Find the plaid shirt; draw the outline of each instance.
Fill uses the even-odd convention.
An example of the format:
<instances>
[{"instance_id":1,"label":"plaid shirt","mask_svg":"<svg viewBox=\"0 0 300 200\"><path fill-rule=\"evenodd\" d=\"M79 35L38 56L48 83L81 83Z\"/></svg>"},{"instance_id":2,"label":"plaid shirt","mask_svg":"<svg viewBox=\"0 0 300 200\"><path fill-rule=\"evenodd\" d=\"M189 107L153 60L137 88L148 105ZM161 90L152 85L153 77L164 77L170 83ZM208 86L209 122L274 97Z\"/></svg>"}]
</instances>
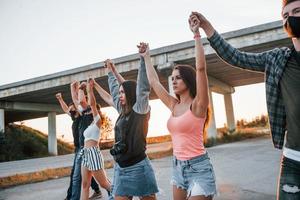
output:
<instances>
[{"instance_id":1,"label":"plaid shirt","mask_svg":"<svg viewBox=\"0 0 300 200\"><path fill-rule=\"evenodd\" d=\"M287 61L291 54L291 50L288 47L278 48L260 53L250 53L242 52L228 44L216 31L213 36L208 39L212 47L223 60L229 64L243 69L264 72L265 76L267 107L269 117L272 140L275 148L282 149L286 130L286 114L280 90L280 86L279 82L282 76Z\"/></svg>"}]
</instances>

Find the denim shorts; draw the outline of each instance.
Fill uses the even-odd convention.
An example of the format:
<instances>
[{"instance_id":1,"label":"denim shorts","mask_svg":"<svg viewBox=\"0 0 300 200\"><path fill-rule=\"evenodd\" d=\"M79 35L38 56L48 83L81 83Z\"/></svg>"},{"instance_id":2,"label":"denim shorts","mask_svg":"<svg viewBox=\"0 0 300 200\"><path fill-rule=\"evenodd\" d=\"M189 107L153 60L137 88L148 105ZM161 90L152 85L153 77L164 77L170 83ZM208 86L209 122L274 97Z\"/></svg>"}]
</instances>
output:
<instances>
[{"instance_id":1,"label":"denim shorts","mask_svg":"<svg viewBox=\"0 0 300 200\"><path fill-rule=\"evenodd\" d=\"M154 172L150 162L148 158L145 159L133 165L128 167L122 168L116 163L114 167L113 189L112 192L114 196L136 196L141 197L151 195L157 193L158 189L156 180Z\"/></svg>"},{"instance_id":2,"label":"denim shorts","mask_svg":"<svg viewBox=\"0 0 300 200\"><path fill-rule=\"evenodd\" d=\"M207 153L206 154L198 156L189 160L184 161L178 160L174 155L173 160L173 169L172 173L171 184L179 188L183 189L187 191L187 197L196 196L214 196L217 192L214 172L213 168Z\"/></svg>"}]
</instances>

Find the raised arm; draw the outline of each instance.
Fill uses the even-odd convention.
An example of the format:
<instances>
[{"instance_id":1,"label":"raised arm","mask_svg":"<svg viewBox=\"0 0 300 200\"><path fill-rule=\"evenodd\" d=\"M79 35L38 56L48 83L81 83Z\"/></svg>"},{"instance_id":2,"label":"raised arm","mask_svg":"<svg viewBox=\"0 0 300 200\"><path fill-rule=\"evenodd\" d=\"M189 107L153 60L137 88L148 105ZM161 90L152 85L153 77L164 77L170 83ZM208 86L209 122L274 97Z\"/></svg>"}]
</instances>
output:
<instances>
[{"instance_id":1,"label":"raised arm","mask_svg":"<svg viewBox=\"0 0 300 200\"><path fill-rule=\"evenodd\" d=\"M93 80L95 79L90 80L93 81L94 87L102 99L110 106L114 106L114 104L112 96L107 92L95 81Z\"/></svg>"},{"instance_id":2,"label":"raised arm","mask_svg":"<svg viewBox=\"0 0 300 200\"><path fill-rule=\"evenodd\" d=\"M97 109L96 101L93 89L94 89L94 81L91 79L90 78L87 82L86 88L88 97L88 103L90 106L92 111L93 117L95 120L98 115L100 116L100 114ZM100 119L96 121L97 126L100 128L101 124L101 116Z\"/></svg>"},{"instance_id":3,"label":"raised arm","mask_svg":"<svg viewBox=\"0 0 300 200\"><path fill-rule=\"evenodd\" d=\"M109 69L116 78L119 84L122 84L125 80L117 70L114 63L113 64L112 60L108 59L105 61L105 66Z\"/></svg>"},{"instance_id":4,"label":"raised arm","mask_svg":"<svg viewBox=\"0 0 300 200\"><path fill-rule=\"evenodd\" d=\"M79 110L78 108L79 104L78 94L79 88L79 82L77 81L73 82L72 82L70 86L72 100L76 109Z\"/></svg>"},{"instance_id":5,"label":"raised arm","mask_svg":"<svg viewBox=\"0 0 300 200\"><path fill-rule=\"evenodd\" d=\"M67 105L64 100L63 101L62 94L60 93L58 93L55 95L60 104L61 107L63 111L67 114L69 114L69 109Z\"/></svg>"},{"instance_id":6,"label":"raised arm","mask_svg":"<svg viewBox=\"0 0 300 200\"><path fill-rule=\"evenodd\" d=\"M136 102L134 106L133 107L134 111L141 114L145 114L150 110L149 103L150 85L147 77L145 63L144 59L141 55L140 60L140 66L138 70L137 84L136 95ZM139 53L144 53L146 49L145 48L142 44L141 42L139 46L138 45L139 51Z\"/></svg>"},{"instance_id":7,"label":"raised arm","mask_svg":"<svg viewBox=\"0 0 300 200\"><path fill-rule=\"evenodd\" d=\"M109 72L108 73L108 83L110 92L110 96L111 94L113 100L113 104L114 108L119 112L117 113L121 113L121 107L119 97L119 85L117 79L113 73L112 71L115 69L111 69L115 66L113 65L111 65L108 61L107 63L108 59L105 66L108 68Z\"/></svg>"},{"instance_id":8,"label":"raised arm","mask_svg":"<svg viewBox=\"0 0 300 200\"><path fill-rule=\"evenodd\" d=\"M217 52L218 56L230 65L249 70L264 72L265 70L265 64L267 60L268 56L271 52L272 51L268 51L260 53L250 53L241 51L235 48L222 38L207 19L201 14L196 12L192 12L191 16L190 14L190 19L194 16L196 16L200 21L200 25L199 25L205 32L212 48Z\"/></svg>"},{"instance_id":9,"label":"raised arm","mask_svg":"<svg viewBox=\"0 0 300 200\"><path fill-rule=\"evenodd\" d=\"M147 76L150 84L161 101L172 111L172 110L174 106L177 102L177 99L169 94L167 91L160 82L157 73L154 68L152 64L150 56L150 52L148 44L144 43L141 43L142 46L143 44L145 49L144 53L140 53L141 55L144 59L146 67Z\"/></svg>"},{"instance_id":10,"label":"raised arm","mask_svg":"<svg viewBox=\"0 0 300 200\"><path fill-rule=\"evenodd\" d=\"M196 96L193 101L192 106L192 112L198 117L206 117L207 109L209 104L208 85L208 81L206 67L206 63L203 45L202 44L199 29L200 20L195 16L191 18L190 17L189 22L190 28L194 35L195 43L195 47L196 69Z\"/></svg>"},{"instance_id":11,"label":"raised arm","mask_svg":"<svg viewBox=\"0 0 300 200\"><path fill-rule=\"evenodd\" d=\"M87 84L86 82L81 82L80 86L79 84L78 99L80 104L83 110L87 109L88 104L87 101L86 96L84 91L86 90Z\"/></svg>"}]
</instances>

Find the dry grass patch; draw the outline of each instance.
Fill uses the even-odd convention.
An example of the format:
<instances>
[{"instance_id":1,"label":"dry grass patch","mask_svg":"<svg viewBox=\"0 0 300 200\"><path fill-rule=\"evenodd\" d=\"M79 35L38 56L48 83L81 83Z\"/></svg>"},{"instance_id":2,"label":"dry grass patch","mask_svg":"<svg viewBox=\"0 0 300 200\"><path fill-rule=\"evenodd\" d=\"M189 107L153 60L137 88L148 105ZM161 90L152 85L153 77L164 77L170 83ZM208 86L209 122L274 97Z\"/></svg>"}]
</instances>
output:
<instances>
[{"instance_id":1,"label":"dry grass patch","mask_svg":"<svg viewBox=\"0 0 300 200\"><path fill-rule=\"evenodd\" d=\"M48 169L42 171L30 173L21 174L17 174L13 176L5 177L1 178L0 181L0 188L4 188L17 185L24 184L32 183L46 180L53 179L61 177L68 176L69 175L71 171L71 167L64 167L66 168Z\"/></svg>"},{"instance_id":2,"label":"dry grass patch","mask_svg":"<svg viewBox=\"0 0 300 200\"><path fill-rule=\"evenodd\" d=\"M169 149L164 151L160 151L158 154L157 152L149 153L147 154L149 158L149 159L153 160L151 159L157 159L173 155L173 149L171 148Z\"/></svg>"}]
</instances>

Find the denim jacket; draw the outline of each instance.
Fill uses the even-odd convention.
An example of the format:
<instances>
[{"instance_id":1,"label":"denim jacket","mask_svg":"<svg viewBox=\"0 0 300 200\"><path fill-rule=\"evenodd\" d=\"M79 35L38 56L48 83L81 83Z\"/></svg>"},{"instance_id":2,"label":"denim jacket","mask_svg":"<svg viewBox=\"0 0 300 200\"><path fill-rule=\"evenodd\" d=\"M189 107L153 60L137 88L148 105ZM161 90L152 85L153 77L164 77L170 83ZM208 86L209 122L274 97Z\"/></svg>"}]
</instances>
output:
<instances>
[{"instance_id":1,"label":"denim jacket","mask_svg":"<svg viewBox=\"0 0 300 200\"><path fill-rule=\"evenodd\" d=\"M150 85L147 77L146 70L145 62L143 58L141 56L140 61L140 67L138 71L137 83L136 96L136 102L133 107L134 111L140 114L145 114L150 111L149 103ZM121 113L121 106L119 100L119 85L116 78L115 77L110 71L108 74L108 82L111 96L113 97L114 106L118 113Z\"/></svg>"}]
</instances>

